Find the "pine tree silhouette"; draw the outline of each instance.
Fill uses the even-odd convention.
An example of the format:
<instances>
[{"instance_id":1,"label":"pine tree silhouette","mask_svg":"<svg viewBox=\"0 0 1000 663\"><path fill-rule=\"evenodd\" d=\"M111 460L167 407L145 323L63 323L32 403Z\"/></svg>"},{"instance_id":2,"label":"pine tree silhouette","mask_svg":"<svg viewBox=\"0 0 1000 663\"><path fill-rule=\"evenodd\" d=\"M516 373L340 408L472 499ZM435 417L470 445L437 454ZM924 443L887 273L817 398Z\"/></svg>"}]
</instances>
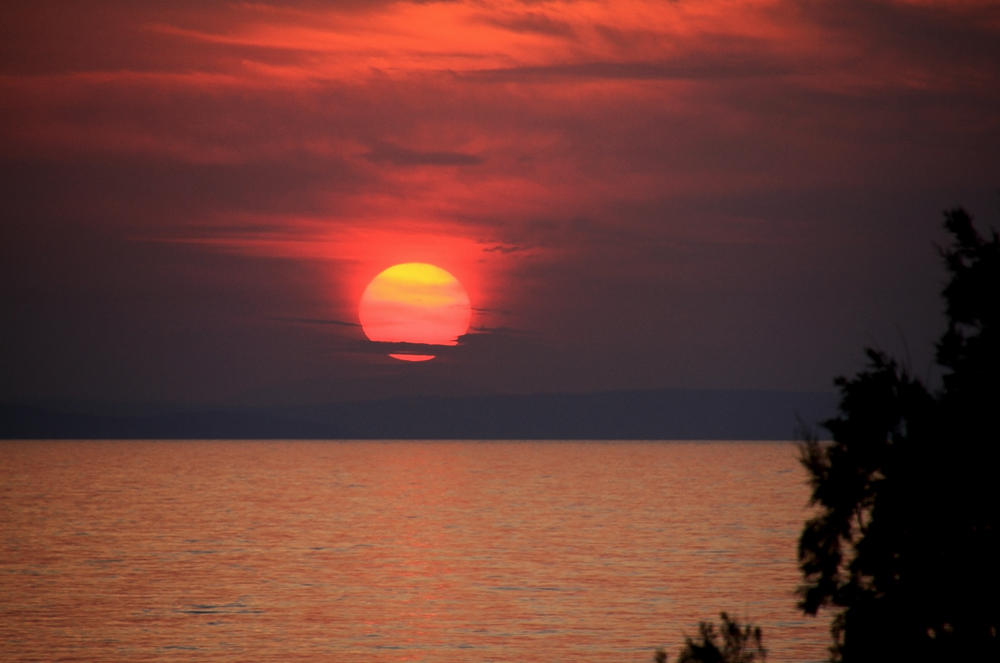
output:
<instances>
[{"instance_id":1,"label":"pine tree silhouette","mask_svg":"<svg viewBox=\"0 0 1000 663\"><path fill-rule=\"evenodd\" d=\"M868 349L869 367L853 378L835 380L841 391L840 415L824 424L834 437L831 446L810 439L803 446L802 461L810 475L813 504L819 507L818 515L806 523L799 540L799 561L804 577L800 607L810 615L825 607L834 608L832 660L847 663L899 660L904 661L1000 660L997 635L1000 592L1000 550L997 531L997 446L1000 442L1000 349L998 342L998 313L1000 309L1000 241L995 230L987 241L974 229L971 217L960 208L945 213L945 226L955 239L951 247L940 251L951 277L944 291L948 328L937 346L937 362L946 369L941 390L934 394L883 353Z\"/></svg>"}]
</instances>

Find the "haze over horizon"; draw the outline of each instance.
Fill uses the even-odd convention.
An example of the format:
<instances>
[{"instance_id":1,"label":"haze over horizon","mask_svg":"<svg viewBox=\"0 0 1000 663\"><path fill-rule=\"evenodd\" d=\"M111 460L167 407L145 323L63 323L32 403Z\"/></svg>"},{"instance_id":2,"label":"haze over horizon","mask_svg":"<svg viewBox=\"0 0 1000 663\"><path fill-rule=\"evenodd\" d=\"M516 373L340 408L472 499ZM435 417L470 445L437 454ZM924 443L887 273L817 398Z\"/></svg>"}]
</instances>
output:
<instances>
[{"instance_id":1,"label":"haze over horizon","mask_svg":"<svg viewBox=\"0 0 1000 663\"><path fill-rule=\"evenodd\" d=\"M64 400L230 406L409 396L603 392L671 388L831 392L833 377L857 371L865 344L884 348L933 381L933 344L942 331L941 211L961 204L984 226L1000 224L1000 5L990 2L847 1L673 2L290 2L271 5L188 1L140 6L115 0L8 2L0 26L0 184L4 212L0 250L0 402ZM387 267L404 262L429 262L456 276L474 307L470 332L429 362L399 363L361 333L357 306L367 282Z\"/></svg>"}]
</instances>

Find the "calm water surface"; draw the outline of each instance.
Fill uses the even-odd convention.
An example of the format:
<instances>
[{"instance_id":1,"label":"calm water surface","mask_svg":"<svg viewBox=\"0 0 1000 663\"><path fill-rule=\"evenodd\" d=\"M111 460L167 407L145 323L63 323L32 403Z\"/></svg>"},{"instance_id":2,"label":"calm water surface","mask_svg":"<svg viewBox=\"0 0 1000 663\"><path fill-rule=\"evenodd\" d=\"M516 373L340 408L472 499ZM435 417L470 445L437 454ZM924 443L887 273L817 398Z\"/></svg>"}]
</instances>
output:
<instances>
[{"instance_id":1,"label":"calm water surface","mask_svg":"<svg viewBox=\"0 0 1000 663\"><path fill-rule=\"evenodd\" d=\"M793 445L785 443L350 442L118 441L114 442L0 442L0 659L7 661L379 661L650 662L656 646L666 646L672 660L701 619L715 619L721 609L762 625L772 661L823 661L828 638L826 621L803 617L795 608L795 542L805 516L807 491Z\"/></svg>"}]
</instances>

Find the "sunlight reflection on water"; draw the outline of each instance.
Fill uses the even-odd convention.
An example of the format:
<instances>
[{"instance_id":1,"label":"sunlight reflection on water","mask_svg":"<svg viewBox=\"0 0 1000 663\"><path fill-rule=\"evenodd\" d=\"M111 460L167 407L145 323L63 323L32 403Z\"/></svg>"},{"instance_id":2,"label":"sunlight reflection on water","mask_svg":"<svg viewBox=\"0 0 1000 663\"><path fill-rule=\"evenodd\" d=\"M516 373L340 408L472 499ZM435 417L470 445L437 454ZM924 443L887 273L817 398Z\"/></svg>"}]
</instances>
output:
<instances>
[{"instance_id":1,"label":"sunlight reflection on water","mask_svg":"<svg viewBox=\"0 0 1000 663\"><path fill-rule=\"evenodd\" d=\"M826 620L805 618L795 608L795 547L809 494L789 443L495 442L119 441L115 442L0 442L3 596L0 600L0 651L4 660L80 660L317 661L515 661L648 662L661 644L673 659L698 622L724 610L762 625L771 661L823 661L828 638Z\"/></svg>"}]
</instances>

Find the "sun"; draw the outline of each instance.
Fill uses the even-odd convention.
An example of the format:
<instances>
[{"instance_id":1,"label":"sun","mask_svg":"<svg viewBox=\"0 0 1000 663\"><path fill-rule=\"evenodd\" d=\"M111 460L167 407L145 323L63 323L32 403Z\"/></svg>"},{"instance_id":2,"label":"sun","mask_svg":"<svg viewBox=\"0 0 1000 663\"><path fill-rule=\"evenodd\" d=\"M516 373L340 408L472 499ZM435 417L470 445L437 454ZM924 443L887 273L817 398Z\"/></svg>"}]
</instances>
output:
<instances>
[{"instance_id":1,"label":"sun","mask_svg":"<svg viewBox=\"0 0 1000 663\"><path fill-rule=\"evenodd\" d=\"M471 319L471 304L467 293L459 281L447 271L427 263L406 263L393 266L379 273L369 284L362 295L359 306L359 319L366 336L372 341L455 346L459 337L467 332ZM433 354L422 353L390 354L394 358L409 361L424 361L434 358Z\"/></svg>"}]
</instances>

